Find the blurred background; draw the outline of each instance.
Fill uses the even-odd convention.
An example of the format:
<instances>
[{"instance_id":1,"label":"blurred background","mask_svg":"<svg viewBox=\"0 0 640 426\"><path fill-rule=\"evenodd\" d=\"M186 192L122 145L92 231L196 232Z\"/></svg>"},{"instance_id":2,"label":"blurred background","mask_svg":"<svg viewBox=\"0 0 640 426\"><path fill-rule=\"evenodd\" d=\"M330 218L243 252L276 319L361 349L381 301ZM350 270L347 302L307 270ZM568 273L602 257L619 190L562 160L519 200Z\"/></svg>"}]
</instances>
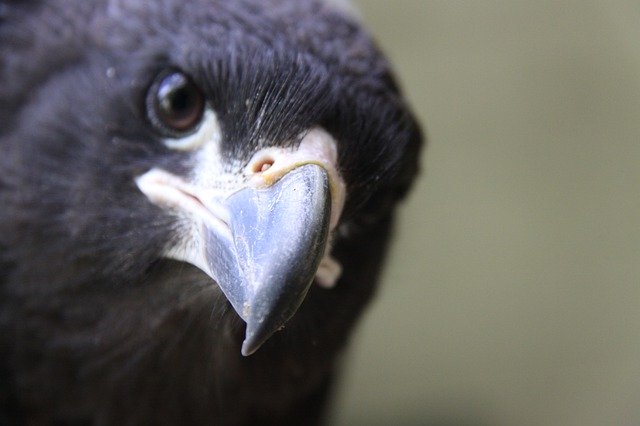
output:
<instances>
[{"instance_id":1,"label":"blurred background","mask_svg":"<svg viewBox=\"0 0 640 426\"><path fill-rule=\"evenodd\" d=\"M402 85L424 126L429 139L420 180L400 213L396 238L380 291L359 326L344 368L347 377L340 387L332 425L640 425L640 3L636 0L560 1L356 0L365 23L393 62Z\"/></svg>"}]
</instances>

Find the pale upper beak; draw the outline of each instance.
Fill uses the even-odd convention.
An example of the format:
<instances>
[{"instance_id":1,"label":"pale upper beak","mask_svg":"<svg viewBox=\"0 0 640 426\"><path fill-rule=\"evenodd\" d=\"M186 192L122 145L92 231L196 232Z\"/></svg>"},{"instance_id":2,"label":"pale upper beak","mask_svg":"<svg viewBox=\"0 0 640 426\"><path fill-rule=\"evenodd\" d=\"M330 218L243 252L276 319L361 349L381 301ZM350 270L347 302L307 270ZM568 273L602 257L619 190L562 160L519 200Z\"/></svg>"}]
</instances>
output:
<instances>
[{"instance_id":1,"label":"pale upper beak","mask_svg":"<svg viewBox=\"0 0 640 426\"><path fill-rule=\"evenodd\" d=\"M236 190L212 191L207 185L190 183L165 171L153 169L136 179L139 189L154 203L176 212L190 223L188 235L179 247L168 250L167 256L194 264L213 278L237 313L247 324L242 350L242 355L250 355L293 316L303 301L318 271L319 264L328 257L330 233L337 223L344 203L344 184L337 171L337 159L334 140L325 132L317 128L309 132L296 149L271 148L258 152L247 168L247 178ZM338 279L339 272L327 274L323 268L323 276L318 277L324 286L330 286ZM266 165L256 170L256 161ZM197 167L202 172L211 168ZM208 179L193 180L208 182Z\"/></svg>"}]
</instances>

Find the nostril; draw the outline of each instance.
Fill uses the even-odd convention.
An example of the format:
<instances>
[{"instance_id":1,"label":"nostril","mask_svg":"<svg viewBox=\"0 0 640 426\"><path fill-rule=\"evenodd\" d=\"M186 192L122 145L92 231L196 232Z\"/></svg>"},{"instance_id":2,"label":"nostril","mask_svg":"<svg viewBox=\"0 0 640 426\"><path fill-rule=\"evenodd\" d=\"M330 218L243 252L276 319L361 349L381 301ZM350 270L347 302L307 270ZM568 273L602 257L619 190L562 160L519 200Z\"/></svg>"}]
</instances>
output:
<instances>
[{"instance_id":1,"label":"nostril","mask_svg":"<svg viewBox=\"0 0 640 426\"><path fill-rule=\"evenodd\" d=\"M274 163L274 160L270 157L266 157L257 161L253 164L252 169L253 173L257 173L264 172L270 168Z\"/></svg>"}]
</instances>

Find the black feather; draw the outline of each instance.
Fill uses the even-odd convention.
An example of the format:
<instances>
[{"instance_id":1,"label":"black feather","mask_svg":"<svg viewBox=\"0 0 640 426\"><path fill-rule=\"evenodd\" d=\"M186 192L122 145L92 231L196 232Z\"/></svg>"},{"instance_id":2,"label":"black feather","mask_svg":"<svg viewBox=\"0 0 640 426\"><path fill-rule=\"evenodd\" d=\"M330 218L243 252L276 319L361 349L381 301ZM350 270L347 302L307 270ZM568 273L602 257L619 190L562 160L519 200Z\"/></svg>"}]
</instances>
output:
<instances>
[{"instance_id":1,"label":"black feather","mask_svg":"<svg viewBox=\"0 0 640 426\"><path fill-rule=\"evenodd\" d=\"M389 71L388 64L361 27L317 0L158 1L90 0L13 1L0 2L0 221L0 423L39 424L86 422L97 424L308 424L319 422L337 360L357 317L373 293L390 234L394 207L414 180L422 136ZM276 333L253 357L240 357L243 324L208 277L190 265L161 259L161 252L179 231L174 220L142 197L132 179L156 165L179 174L189 170L189 157L166 149L144 115L144 94L158 71L171 66L190 74L219 114L230 168L243 166L257 147L298 143L301 132L319 125L328 130L339 142L340 169L347 183L348 201L336 239L333 253L345 270L335 289L326 290L313 286L304 304L282 332Z\"/></svg>"}]
</instances>

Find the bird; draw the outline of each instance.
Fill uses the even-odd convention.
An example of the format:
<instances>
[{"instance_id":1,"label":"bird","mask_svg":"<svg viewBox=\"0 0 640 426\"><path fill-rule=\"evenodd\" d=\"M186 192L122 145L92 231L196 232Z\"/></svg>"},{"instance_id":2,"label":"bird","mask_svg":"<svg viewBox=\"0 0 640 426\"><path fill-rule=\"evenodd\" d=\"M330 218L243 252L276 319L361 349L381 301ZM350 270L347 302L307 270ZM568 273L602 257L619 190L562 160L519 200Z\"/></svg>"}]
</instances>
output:
<instances>
[{"instance_id":1,"label":"bird","mask_svg":"<svg viewBox=\"0 0 640 426\"><path fill-rule=\"evenodd\" d=\"M405 198L417 176L424 137L419 122L397 82L389 62L363 24L332 2L321 0L1 0L0 5L0 341L0 423L12 425L323 424L346 348L362 313L374 295L392 236L398 203Z\"/></svg>"}]
</instances>

